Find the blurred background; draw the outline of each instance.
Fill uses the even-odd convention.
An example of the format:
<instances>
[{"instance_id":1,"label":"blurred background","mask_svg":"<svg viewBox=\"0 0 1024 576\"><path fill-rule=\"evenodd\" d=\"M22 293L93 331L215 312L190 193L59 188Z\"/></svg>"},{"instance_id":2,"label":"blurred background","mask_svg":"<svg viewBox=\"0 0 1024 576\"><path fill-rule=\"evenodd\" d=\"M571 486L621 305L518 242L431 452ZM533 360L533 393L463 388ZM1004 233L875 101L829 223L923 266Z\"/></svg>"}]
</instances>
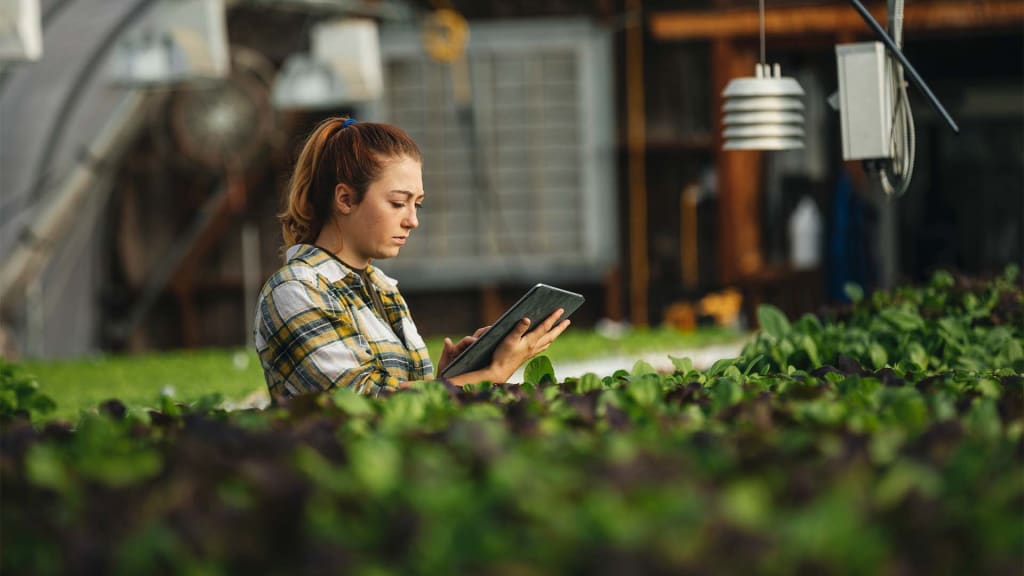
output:
<instances>
[{"instance_id":1,"label":"blurred background","mask_svg":"<svg viewBox=\"0 0 1024 576\"><path fill-rule=\"evenodd\" d=\"M282 261L282 240L276 216L300 144L319 120L334 114L397 124L410 133L423 150L426 201L419 231L397 259L376 264L397 278L424 335L466 333L491 321L536 281L582 292L589 303L573 317L576 327L619 322L635 326L752 325L758 303L773 303L791 316L843 301L846 283L871 288L918 281L940 268L984 276L1024 260L1024 4L1017 0L911 0L904 8L902 50L959 126L956 134L914 85L907 89L916 138L912 180L903 194L883 193L872 163L845 159L843 117L829 101L841 100L836 46L878 39L848 2L767 1L763 16L753 1L527 0L426 1L344 0L0 0L0 345L6 358L64 358L91 354L247 345L257 292ZM802 147L782 150L723 150L723 89L735 78L752 76L764 53L802 87ZM888 6L874 2L867 7L885 25Z\"/></svg>"}]
</instances>

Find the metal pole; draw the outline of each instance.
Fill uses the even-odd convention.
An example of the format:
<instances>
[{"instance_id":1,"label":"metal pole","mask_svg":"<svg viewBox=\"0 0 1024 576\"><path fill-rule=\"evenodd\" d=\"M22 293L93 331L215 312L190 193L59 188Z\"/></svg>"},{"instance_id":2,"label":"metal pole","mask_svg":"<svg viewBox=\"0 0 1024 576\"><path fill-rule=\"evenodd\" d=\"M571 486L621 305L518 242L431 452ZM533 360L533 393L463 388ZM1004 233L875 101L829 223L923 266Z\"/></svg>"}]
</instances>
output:
<instances>
[{"instance_id":1,"label":"metal pole","mask_svg":"<svg viewBox=\"0 0 1024 576\"><path fill-rule=\"evenodd\" d=\"M895 198L885 194L881 187L881 183L876 178L874 194L878 200L877 205L879 213L879 232L878 236L880 264L879 287L885 290L892 290L895 286L899 262L898 251L899 247L898 236L898 217L897 202Z\"/></svg>"},{"instance_id":2,"label":"metal pole","mask_svg":"<svg viewBox=\"0 0 1024 576\"><path fill-rule=\"evenodd\" d=\"M260 264L260 238L258 226L248 220L242 227L241 241L242 247L242 266L245 309L243 315L245 319L245 340L251 347L254 342L254 326L256 302L260 288L261 275Z\"/></svg>"},{"instance_id":3,"label":"metal pole","mask_svg":"<svg viewBox=\"0 0 1024 576\"><path fill-rule=\"evenodd\" d=\"M875 194L879 216L878 244L879 254L879 287L885 290L892 290L895 286L898 264L897 205L896 197L886 194L881 181L882 173L880 168L875 182ZM897 0L887 0L887 17L890 30L890 35L896 38L898 44L901 33L899 29L901 23L895 21L896 4ZM894 44L895 50L890 49L890 54L899 52L898 45Z\"/></svg>"}]
</instances>

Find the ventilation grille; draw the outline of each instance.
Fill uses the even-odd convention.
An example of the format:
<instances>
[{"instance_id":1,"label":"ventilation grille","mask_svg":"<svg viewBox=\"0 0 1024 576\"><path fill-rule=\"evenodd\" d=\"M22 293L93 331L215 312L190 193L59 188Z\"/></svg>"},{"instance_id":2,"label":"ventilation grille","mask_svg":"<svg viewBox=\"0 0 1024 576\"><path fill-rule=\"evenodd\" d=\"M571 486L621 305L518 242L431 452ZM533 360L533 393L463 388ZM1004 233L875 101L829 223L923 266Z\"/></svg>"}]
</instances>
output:
<instances>
[{"instance_id":1,"label":"ventilation grille","mask_svg":"<svg viewBox=\"0 0 1024 576\"><path fill-rule=\"evenodd\" d=\"M473 99L471 109L461 110L456 107L449 66L415 52L386 56L385 120L404 128L418 144L423 154L426 201L420 213L420 228L396 260L379 263L409 284L405 269L431 267L431 277L449 279L447 283L464 284L490 280L521 279L529 282L568 276L597 276L607 268L608 253L596 258L595 227L605 227L611 215L594 218L595 208L609 204L611 185L588 190L586 184L596 178L594 158L598 157L592 137L584 129L587 116L593 112L594 98L585 96L579 44L571 45L471 50L467 60ZM472 113L474 133L458 115ZM606 170L612 162L610 155L599 169Z\"/></svg>"}]
</instances>

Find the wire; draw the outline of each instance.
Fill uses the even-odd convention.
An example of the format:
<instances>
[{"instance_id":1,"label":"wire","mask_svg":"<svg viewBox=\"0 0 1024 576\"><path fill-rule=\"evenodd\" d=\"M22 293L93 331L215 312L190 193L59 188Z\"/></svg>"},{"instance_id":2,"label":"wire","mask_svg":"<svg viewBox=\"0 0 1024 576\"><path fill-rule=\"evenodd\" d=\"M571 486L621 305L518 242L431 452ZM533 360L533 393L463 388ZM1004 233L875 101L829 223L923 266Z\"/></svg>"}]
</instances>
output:
<instances>
[{"instance_id":1,"label":"wire","mask_svg":"<svg viewBox=\"0 0 1024 576\"><path fill-rule=\"evenodd\" d=\"M759 13L760 35L760 56L762 67L766 64L765 34L765 23L764 0L759 0Z\"/></svg>"},{"instance_id":2,"label":"wire","mask_svg":"<svg viewBox=\"0 0 1024 576\"><path fill-rule=\"evenodd\" d=\"M916 157L916 141L915 124L907 92L907 85L902 64L889 53L886 60L887 72L892 80L894 103L890 136L890 145L892 152L892 159L883 163L879 171L881 186L886 195L890 197L901 197L908 189L912 179ZM893 8L891 35L896 46L901 47L902 41L903 0L895 0Z\"/></svg>"}]
</instances>

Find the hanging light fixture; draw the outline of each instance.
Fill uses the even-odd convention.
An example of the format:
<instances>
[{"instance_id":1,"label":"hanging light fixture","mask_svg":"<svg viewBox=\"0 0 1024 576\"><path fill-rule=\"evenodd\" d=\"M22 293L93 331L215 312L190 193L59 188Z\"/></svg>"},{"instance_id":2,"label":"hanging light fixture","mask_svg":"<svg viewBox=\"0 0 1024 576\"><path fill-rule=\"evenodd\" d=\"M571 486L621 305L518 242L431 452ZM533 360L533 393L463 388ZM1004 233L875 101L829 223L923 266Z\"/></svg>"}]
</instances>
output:
<instances>
[{"instance_id":1,"label":"hanging light fixture","mask_svg":"<svg viewBox=\"0 0 1024 576\"><path fill-rule=\"evenodd\" d=\"M226 79L230 73L230 56L226 23L226 0L175 0L156 3L140 24L129 30L118 39L111 58L111 74L116 84L143 88Z\"/></svg>"},{"instance_id":2,"label":"hanging light fixture","mask_svg":"<svg viewBox=\"0 0 1024 576\"><path fill-rule=\"evenodd\" d=\"M804 106L801 99L805 93L795 78L782 77L780 64L767 65L765 55L765 29L764 0L759 0L760 34L760 63L755 65L755 75L751 77L736 78L729 82L722 94L725 99L723 106L723 150L776 150L799 149L804 148Z\"/></svg>"},{"instance_id":3,"label":"hanging light fixture","mask_svg":"<svg viewBox=\"0 0 1024 576\"><path fill-rule=\"evenodd\" d=\"M275 82L273 90L273 105L282 109L324 109L379 100L383 93L383 69L380 51L378 25L373 19L345 18L317 24L312 28L310 53L296 53L287 59Z\"/></svg>"}]
</instances>

